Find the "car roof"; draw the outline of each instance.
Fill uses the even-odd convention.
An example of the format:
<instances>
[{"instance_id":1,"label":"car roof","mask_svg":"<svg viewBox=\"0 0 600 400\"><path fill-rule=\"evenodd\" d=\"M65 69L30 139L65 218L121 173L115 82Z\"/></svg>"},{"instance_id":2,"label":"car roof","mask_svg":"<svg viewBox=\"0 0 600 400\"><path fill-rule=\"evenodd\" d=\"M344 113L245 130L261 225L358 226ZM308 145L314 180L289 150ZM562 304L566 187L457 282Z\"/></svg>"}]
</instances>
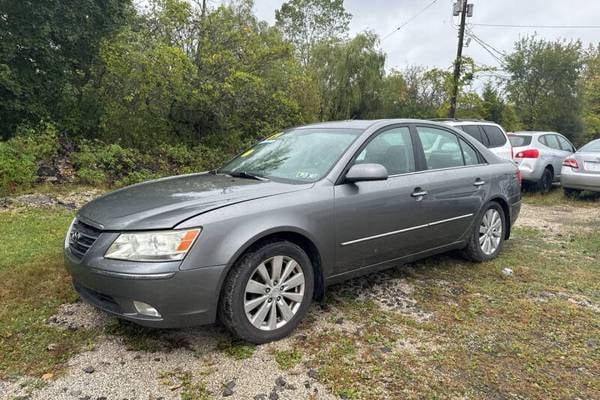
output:
<instances>
[{"instance_id":1,"label":"car roof","mask_svg":"<svg viewBox=\"0 0 600 400\"><path fill-rule=\"evenodd\" d=\"M535 136L539 136L547 134L557 134L562 136L561 134L557 132L545 131L516 131L511 133L511 134L516 135L524 135Z\"/></svg>"},{"instance_id":2,"label":"car roof","mask_svg":"<svg viewBox=\"0 0 600 400\"><path fill-rule=\"evenodd\" d=\"M498 126L500 125L492 121L481 120L469 119L462 119L442 118L436 118L431 121L440 122L451 126L462 125L491 125Z\"/></svg>"},{"instance_id":3,"label":"car roof","mask_svg":"<svg viewBox=\"0 0 600 400\"><path fill-rule=\"evenodd\" d=\"M385 125L407 123L428 123L440 125L438 122L429 120L415 119L402 118L400 119L386 119L364 120L346 120L338 121L320 122L307 125L299 126L296 129L303 129L308 128L312 129L316 128L351 129L358 129L365 130L375 125Z\"/></svg>"}]
</instances>

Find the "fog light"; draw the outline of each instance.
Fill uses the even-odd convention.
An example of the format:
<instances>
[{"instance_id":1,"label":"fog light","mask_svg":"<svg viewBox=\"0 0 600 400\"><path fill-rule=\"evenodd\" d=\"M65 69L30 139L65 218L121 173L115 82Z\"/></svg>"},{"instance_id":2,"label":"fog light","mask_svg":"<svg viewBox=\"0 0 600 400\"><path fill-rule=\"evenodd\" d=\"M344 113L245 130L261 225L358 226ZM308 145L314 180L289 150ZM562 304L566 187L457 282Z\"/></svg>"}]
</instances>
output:
<instances>
[{"instance_id":1,"label":"fog light","mask_svg":"<svg viewBox=\"0 0 600 400\"><path fill-rule=\"evenodd\" d=\"M161 317L161 316L155 308L143 302L137 301L133 301L134 306L138 313L149 316L156 317Z\"/></svg>"}]
</instances>

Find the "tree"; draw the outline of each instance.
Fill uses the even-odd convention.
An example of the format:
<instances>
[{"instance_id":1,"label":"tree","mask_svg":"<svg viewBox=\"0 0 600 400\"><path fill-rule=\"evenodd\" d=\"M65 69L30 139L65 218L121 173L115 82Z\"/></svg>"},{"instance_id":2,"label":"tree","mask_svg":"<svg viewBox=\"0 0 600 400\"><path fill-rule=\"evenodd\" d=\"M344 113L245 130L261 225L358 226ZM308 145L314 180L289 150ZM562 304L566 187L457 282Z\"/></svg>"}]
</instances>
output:
<instances>
[{"instance_id":1,"label":"tree","mask_svg":"<svg viewBox=\"0 0 600 400\"><path fill-rule=\"evenodd\" d=\"M74 130L85 124L81 117L81 106L91 106L83 101L81 89L89 80L101 40L110 35L126 22L131 9L129 0L76 0L17 1L3 0L0 5L0 136L7 137L13 134L17 125L24 123L34 124L43 119L54 119L63 128Z\"/></svg>"},{"instance_id":2,"label":"tree","mask_svg":"<svg viewBox=\"0 0 600 400\"><path fill-rule=\"evenodd\" d=\"M600 44L595 47L588 48L584 55L583 71L579 82L583 100L582 110L583 126L583 133L582 142L586 142L593 139L600 137Z\"/></svg>"},{"instance_id":3,"label":"tree","mask_svg":"<svg viewBox=\"0 0 600 400\"><path fill-rule=\"evenodd\" d=\"M340 39L347 33L351 16L344 8L343 0L288 0L275 13L277 27L281 29L285 38L295 46L298 57L305 66L309 64L313 47L319 42Z\"/></svg>"},{"instance_id":4,"label":"tree","mask_svg":"<svg viewBox=\"0 0 600 400\"><path fill-rule=\"evenodd\" d=\"M309 67L314 73L319 86L321 102L320 113L320 120L335 120L361 118L370 118L380 112L380 94L383 81L385 56L376 46L378 38L374 33L363 33L350 40L334 43L322 43L315 47L313 54L313 58Z\"/></svg>"},{"instance_id":5,"label":"tree","mask_svg":"<svg viewBox=\"0 0 600 400\"><path fill-rule=\"evenodd\" d=\"M578 79L581 68L581 43L577 41L563 41L549 42L532 36L524 38L516 43L514 51L506 57L506 69L510 76L507 86L509 98L513 103L516 111L525 128L531 130L553 130L563 133L574 141L581 130L581 100L579 94Z\"/></svg>"}]
</instances>

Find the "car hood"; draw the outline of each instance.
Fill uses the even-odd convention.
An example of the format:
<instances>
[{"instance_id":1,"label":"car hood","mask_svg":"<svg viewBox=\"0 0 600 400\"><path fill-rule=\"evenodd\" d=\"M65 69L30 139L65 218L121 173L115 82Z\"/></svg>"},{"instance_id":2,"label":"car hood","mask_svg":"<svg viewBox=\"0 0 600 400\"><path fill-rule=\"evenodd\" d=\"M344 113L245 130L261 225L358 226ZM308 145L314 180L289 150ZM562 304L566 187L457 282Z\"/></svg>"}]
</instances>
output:
<instances>
[{"instance_id":1,"label":"car hood","mask_svg":"<svg viewBox=\"0 0 600 400\"><path fill-rule=\"evenodd\" d=\"M200 173L166 178L147 182L127 187L104 195L83 206L78 213L78 218L83 222L104 230L131 230L170 229L185 220L202 213L225 206L246 201L309 188L314 184L292 184L270 181L261 181L250 179L234 178L224 174Z\"/></svg>"}]
</instances>

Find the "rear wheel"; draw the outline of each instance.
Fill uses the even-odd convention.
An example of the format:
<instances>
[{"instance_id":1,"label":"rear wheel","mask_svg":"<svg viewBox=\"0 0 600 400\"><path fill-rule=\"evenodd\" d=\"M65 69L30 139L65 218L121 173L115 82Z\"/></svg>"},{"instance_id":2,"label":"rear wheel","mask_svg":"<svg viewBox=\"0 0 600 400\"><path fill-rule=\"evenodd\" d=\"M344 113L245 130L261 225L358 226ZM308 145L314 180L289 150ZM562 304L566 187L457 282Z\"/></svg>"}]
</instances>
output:
<instances>
[{"instance_id":1,"label":"rear wheel","mask_svg":"<svg viewBox=\"0 0 600 400\"><path fill-rule=\"evenodd\" d=\"M475 222L473 230L468 244L463 253L470 260L480 262L494 259L502 249L505 235L506 223L506 217L502 208L497 202L491 202L485 207L483 212Z\"/></svg>"},{"instance_id":2,"label":"rear wheel","mask_svg":"<svg viewBox=\"0 0 600 400\"><path fill-rule=\"evenodd\" d=\"M285 241L270 242L253 251L246 253L233 267L224 284L219 307L219 316L224 325L236 336L246 341L258 344L280 339L290 334L298 325L308 310L311 302L314 288L313 268L309 258L302 248L293 243Z\"/></svg>"},{"instance_id":3,"label":"rear wheel","mask_svg":"<svg viewBox=\"0 0 600 400\"><path fill-rule=\"evenodd\" d=\"M571 198L579 196L579 195L582 191L578 189L567 188L563 188L564 194L567 197L571 197Z\"/></svg>"},{"instance_id":4,"label":"rear wheel","mask_svg":"<svg viewBox=\"0 0 600 400\"><path fill-rule=\"evenodd\" d=\"M552 170L548 168L546 168L543 173L541 179L538 181L537 186L537 190L542 193L547 193L551 190L554 177Z\"/></svg>"}]
</instances>

